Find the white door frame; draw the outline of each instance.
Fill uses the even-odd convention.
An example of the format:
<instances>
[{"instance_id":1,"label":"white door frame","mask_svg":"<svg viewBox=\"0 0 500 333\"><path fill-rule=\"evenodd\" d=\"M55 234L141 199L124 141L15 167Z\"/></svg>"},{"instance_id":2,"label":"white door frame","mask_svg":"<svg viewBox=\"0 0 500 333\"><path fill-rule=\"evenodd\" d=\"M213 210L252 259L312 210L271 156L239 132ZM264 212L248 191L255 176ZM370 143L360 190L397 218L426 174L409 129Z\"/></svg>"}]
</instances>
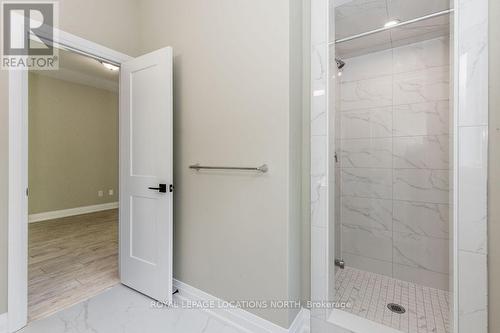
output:
<instances>
[{"instance_id":1,"label":"white door frame","mask_svg":"<svg viewBox=\"0 0 500 333\"><path fill-rule=\"evenodd\" d=\"M9 193L8 202L8 331L13 333L27 324L28 294L27 290L28 278L27 274L28 258L28 199L26 195L26 191L28 184L28 71L13 70L9 72L9 176L8 189ZM118 65L134 58L127 55L90 41L54 28L53 43L60 48L70 50L93 57L97 57Z\"/></svg>"}]
</instances>

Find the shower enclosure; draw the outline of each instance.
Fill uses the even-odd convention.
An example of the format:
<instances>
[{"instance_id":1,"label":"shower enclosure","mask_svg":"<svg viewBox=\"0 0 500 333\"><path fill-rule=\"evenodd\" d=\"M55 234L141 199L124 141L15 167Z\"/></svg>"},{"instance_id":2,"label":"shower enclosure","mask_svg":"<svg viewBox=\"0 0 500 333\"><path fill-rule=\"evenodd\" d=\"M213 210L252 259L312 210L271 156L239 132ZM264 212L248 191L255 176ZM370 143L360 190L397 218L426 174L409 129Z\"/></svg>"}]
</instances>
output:
<instances>
[{"instance_id":1,"label":"shower enclosure","mask_svg":"<svg viewBox=\"0 0 500 333\"><path fill-rule=\"evenodd\" d=\"M398 2L382 1L352 1L335 7L335 41L332 45L336 59L331 72L334 76L331 83L336 89L335 121L336 127L333 149L336 191L333 197L337 246L334 255L336 268L333 283L335 301L345 305L344 311L405 332L450 332L450 185L450 146L452 115L450 111L450 58L449 0L428 2L409 1L418 6L410 10L397 6ZM372 25L376 18L382 19L387 28Z\"/></svg>"},{"instance_id":2,"label":"shower enclosure","mask_svg":"<svg viewBox=\"0 0 500 333\"><path fill-rule=\"evenodd\" d=\"M486 1L412 0L329 0L329 19L320 16L322 1L312 0L312 97L311 123L312 299L332 302L334 310L313 310L312 332L323 327L320 318L338 329L324 332L461 332L486 332L486 284L485 225L471 223L470 210L475 210L478 221L486 225L484 200L486 189L485 177L470 178L469 173L485 174L487 120L474 122L485 108L484 84L471 85L471 81L487 72L483 54L487 15ZM331 23L325 45L320 37L322 18ZM477 126L473 133L465 134L467 126ZM478 294L474 292L473 281L477 281ZM475 271L466 270L467 265L474 265ZM326 98L322 94L322 88L328 89ZM472 251L479 262L472 262Z\"/></svg>"}]
</instances>

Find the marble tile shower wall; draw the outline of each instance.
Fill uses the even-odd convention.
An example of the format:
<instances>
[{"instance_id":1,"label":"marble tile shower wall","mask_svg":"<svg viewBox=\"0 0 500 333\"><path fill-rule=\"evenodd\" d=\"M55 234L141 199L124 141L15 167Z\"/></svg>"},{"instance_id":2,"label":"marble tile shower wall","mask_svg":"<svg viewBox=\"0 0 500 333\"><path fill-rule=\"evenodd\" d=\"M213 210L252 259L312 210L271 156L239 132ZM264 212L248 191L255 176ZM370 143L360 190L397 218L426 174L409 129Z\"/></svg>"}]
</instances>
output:
<instances>
[{"instance_id":1,"label":"marble tile shower wall","mask_svg":"<svg viewBox=\"0 0 500 333\"><path fill-rule=\"evenodd\" d=\"M449 38L440 38L358 57L347 59L341 82L339 119L341 129L337 136L336 150L339 155L342 235L342 256L349 266L444 290L449 290L449 178L450 92L449 49Z\"/></svg>"}]
</instances>

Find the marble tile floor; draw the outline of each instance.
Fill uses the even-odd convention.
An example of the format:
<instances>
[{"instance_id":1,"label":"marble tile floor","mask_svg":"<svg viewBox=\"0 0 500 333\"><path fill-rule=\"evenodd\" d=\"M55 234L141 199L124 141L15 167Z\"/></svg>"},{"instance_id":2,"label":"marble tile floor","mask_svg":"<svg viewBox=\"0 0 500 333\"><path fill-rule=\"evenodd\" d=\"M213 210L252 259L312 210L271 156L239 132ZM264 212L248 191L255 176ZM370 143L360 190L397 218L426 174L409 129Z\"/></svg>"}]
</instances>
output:
<instances>
[{"instance_id":1,"label":"marble tile floor","mask_svg":"<svg viewBox=\"0 0 500 333\"><path fill-rule=\"evenodd\" d=\"M357 269L347 267L337 271L335 276L336 300L350 305L343 310L348 312L407 333L451 333L450 320L450 296L449 292L420 285ZM402 305L407 311L403 314L397 314L390 311L387 307L388 302Z\"/></svg>"},{"instance_id":2,"label":"marble tile floor","mask_svg":"<svg viewBox=\"0 0 500 333\"><path fill-rule=\"evenodd\" d=\"M188 309L177 307L164 307L160 308L153 306L151 299L131 289L120 284L111 288L104 292L85 301L47 317L32 322L17 333L147 333L163 332L174 333L241 333L246 332L219 319L200 309Z\"/></svg>"}]
</instances>

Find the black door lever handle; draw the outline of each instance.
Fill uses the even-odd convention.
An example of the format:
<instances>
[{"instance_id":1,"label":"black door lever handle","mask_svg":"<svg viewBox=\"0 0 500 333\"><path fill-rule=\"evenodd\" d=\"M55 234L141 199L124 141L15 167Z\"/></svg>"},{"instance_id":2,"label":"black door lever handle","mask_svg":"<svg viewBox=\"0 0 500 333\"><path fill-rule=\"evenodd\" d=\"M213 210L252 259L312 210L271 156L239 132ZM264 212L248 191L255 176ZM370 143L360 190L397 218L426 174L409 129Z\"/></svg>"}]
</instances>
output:
<instances>
[{"instance_id":1,"label":"black door lever handle","mask_svg":"<svg viewBox=\"0 0 500 333\"><path fill-rule=\"evenodd\" d=\"M159 187L148 187L148 189L155 190L156 190L161 193L165 193L167 192L167 188L166 184L159 184Z\"/></svg>"}]
</instances>

